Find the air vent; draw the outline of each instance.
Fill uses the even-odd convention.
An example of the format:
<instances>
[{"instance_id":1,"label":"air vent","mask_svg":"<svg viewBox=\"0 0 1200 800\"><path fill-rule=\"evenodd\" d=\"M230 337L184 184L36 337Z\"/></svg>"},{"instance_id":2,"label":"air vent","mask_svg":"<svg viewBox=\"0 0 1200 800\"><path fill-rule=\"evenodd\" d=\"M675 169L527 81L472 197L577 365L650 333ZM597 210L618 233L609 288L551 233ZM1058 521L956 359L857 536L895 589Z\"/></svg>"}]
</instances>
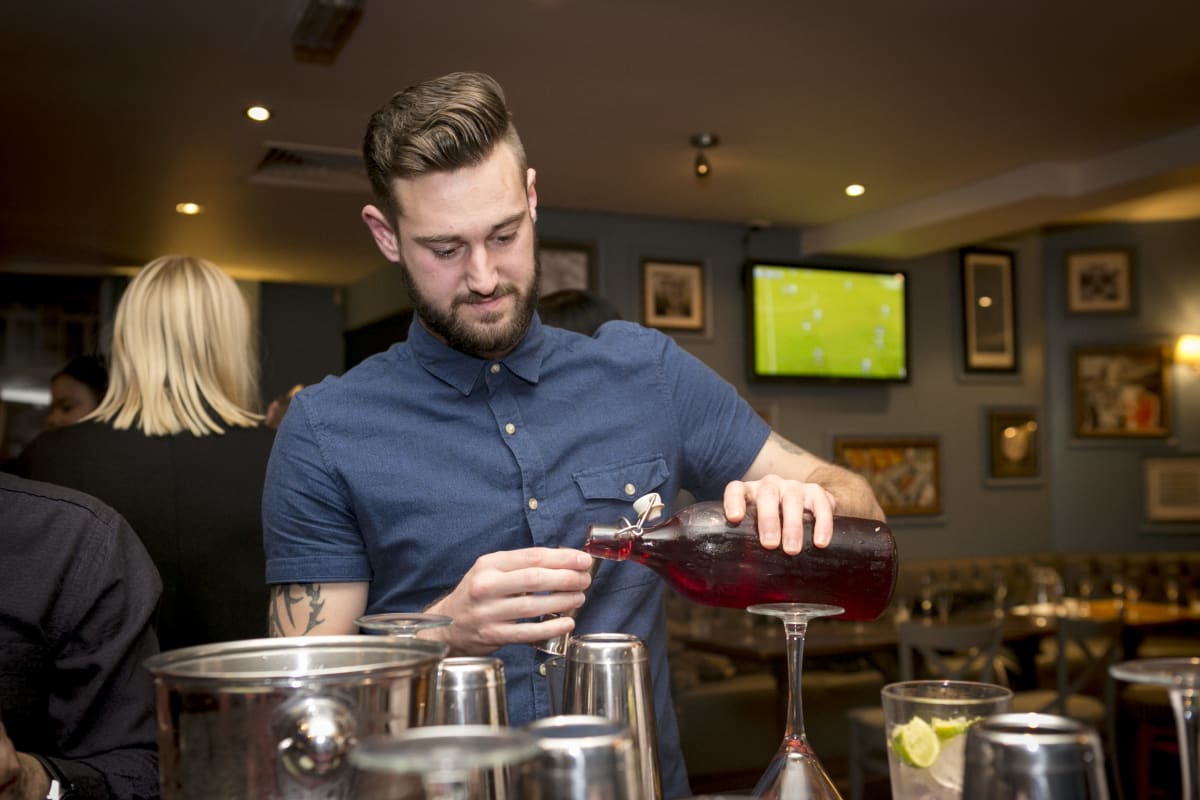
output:
<instances>
[{"instance_id":1,"label":"air vent","mask_svg":"<svg viewBox=\"0 0 1200 800\"><path fill-rule=\"evenodd\" d=\"M369 185L360 153L354 150L276 142L266 142L267 149L256 168L249 178L251 182L270 185L325 190L360 192L369 191Z\"/></svg>"}]
</instances>

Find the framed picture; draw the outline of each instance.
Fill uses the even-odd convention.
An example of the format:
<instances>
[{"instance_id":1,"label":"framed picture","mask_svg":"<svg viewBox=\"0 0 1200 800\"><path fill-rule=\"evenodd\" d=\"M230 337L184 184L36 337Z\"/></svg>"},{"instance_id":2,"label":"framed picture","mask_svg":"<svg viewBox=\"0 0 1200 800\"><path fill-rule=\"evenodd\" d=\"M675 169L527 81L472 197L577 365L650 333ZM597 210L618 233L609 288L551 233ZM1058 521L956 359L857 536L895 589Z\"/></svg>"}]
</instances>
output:
<instances>
[{"instance_id":1,"label":"framed picture","mask_svg":"<svg viewBox=\"0 0 1200 800\"><path fill-rule=\"evenodd\" d=\"M553 292L568 289L590 290L593 272L594 247L590 245L544 241L540 243L538 255L541 271L539 286L539 294L542 298Z\"/></svg>"},{"instance_id":2,"label":"framed picture","mask_svg":"<svg viewBox=\"0 0 1200 800\"><path fill-rule=\"evenodd\" d=\"M643 264L643 292L644 324L662 329L701 331L705 328L705 304L703 264L645 260Z\"/></svg>"},{"instance_id":3,"label":"framed picture","mask_svg":"<svg viewBox=\"0 0 1200 800\"><path fill-rule=\"evenodd\" d=\"M1176 522L1200 522L1200 457L1165 457L1161 458L1149 458L1144 461L1146 488L1146 506L1147 518L1151 521Z\"/></svg>"},{"instance_id":4,"label":"framed picture","mask_svg":"<svg viewBox=\"0 0 1200 800\"><path fill-rule=\"evenodd\" d=\"M1082 437L1164 437L1168 435L1168 355L1164 347L1157 346L1081 347L1074 352L1075 435Z\"/></svg>"},{"instance_id":5,"label":"framed picture","mask_svg":"<svg viewBox=\"0 0 1200 800\"><path fill-rule=\"evenodd\" d=\"M999 409L989 409L988 414L989 478L1036 478L1040 475L1038 423L1035 410Z\"/></svg>"},{"instance_id":6,"label":"framed picture","mask_svg":"<svg viewBox=\"0 0 1200 800\"><path fill-rule=\"evenodd\" d=\"M834 442L834 461L864 476L872 487L885 513L889 515L931 515L941 513L940 470L939 441L934 437L907 439L868 439L835 437Z\"/></svg>"},{"instance_id":7,"label":"framed picture","mask_svg":"<svg viewBox=\"0 0 1200 800\"><path fill-rule=\"evenodd\" d=\"M1113 249L1111 250L1081 251L1068 253L1066 261L1068 310L1075 313L1124 312L1131 311L1133 306L1132 253L1127 250Z\"/></svg>"},{"instance_id":8,"label":"framed picture","mask_svg":"<svg viewBox=\"0 0 1200 800\"><path fill-rule=\"evenodd\" d=\"M1012 372L1017 370L1017 340L1015 314L1015 291L1014 258L1012 252L978 249L966 249L961 252L963 303L965 369L969 371Z\"/></svg>"}]
</instances>

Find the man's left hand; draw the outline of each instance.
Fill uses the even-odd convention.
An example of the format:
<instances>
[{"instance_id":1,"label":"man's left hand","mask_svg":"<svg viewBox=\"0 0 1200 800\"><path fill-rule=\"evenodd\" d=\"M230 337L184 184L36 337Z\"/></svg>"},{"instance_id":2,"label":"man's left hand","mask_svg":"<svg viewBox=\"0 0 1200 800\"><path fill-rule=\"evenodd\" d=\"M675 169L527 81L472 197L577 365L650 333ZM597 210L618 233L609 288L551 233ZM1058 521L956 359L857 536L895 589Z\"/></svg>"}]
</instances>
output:
<instances>
[{"instance_id":1,"label":"man's left hand","mask_svg":"<svg viewBox=\"0 0 1200 800\"><path fill-rule=\"evenodd\" d=\"M776 475L768 475L759 480L730 482L726 487L724 497L724 508L728 521L736 524L744 518L748 502L757 506L757 520L760 542L767 549L783 548L784 552L793 555L801 552L804 539L804 510L811 512L814 518L813 544L822 549L831 543L833 531L832 518L837 506L837 499L819 484L781 478Z\"/></svg>"}]
</instances>

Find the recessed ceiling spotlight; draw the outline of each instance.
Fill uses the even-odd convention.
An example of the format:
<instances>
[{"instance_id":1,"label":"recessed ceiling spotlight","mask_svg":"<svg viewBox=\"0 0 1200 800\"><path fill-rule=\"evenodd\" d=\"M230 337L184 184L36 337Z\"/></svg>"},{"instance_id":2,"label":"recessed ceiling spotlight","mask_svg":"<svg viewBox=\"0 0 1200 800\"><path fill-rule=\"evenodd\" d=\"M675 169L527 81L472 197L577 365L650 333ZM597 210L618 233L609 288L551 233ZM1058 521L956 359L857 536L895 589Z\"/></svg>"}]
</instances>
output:
<instances>
[{"instance_id":1,"label":"recessed ceiling spotlight","mask_svg":"<svg viewBox=\"0 0 1200 800\"><path fill-rule=\"evenodd\" d=\"M203 206L194 202L180 202L175 207L177 213L190 216L201 214L204 210Z\"/></svg>"},{"instance_id":2,"label":"recessed ceiling spotlight","mask_svg":"<svg viewBox=\"0 0 1200 800\"><path fill-rule=\"evenodd\" d=\"M851 197L857 197L863 195L865 192L865 187L859 184L850 184L845 189L845 194Z\"/></svg>"},{"instance_id":3,"label":"recessed ceiling spotlight","mask_svg":"<svg viewBox=\"0 0 1200 800\"><path fill-rule=\"evenodd\" d=\"M247 107L245 113L248 118L256 122L264 122L270 119L271 115L271 111L266 107L258 105Z\"/></svg>"},{"instance_id":4,"label":"recessed ceiling spotlight","mask_svg":"<svg viewBox=\"0 0 1200 800\"><path fill-rule=\"evenodd\" d=\"M719 137L715 134L708 132L700 132L689 137L690 144L697 149L693 165L696 176L700 178L707 178L711 173L711 166L705 153L706 150L719 144Z\"/></svg>"}]
</instances>

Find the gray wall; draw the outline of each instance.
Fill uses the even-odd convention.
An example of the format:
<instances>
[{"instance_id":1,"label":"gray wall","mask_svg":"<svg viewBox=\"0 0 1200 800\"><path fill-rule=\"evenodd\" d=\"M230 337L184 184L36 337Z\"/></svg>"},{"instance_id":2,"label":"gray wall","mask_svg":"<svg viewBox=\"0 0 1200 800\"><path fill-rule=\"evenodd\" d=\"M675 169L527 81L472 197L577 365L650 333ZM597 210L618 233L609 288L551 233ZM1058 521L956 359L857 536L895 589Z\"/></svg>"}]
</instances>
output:
<instances>
[{"instance_id":1,"label":"gray wall","mask_svg":"<svg viewBox=\"0 0 1200 800\"><path fill-rule=\"evenodd\" d=\"M1081 439L1074 436L1073 403L1073 349L1079 346L1163 344L1173 346L1179 334L1200 332L1200 221L1089 227L1052 231L1043 242L1047 299L1047 366L1051 441L1054 455L1053 534L1058 548L1065 551L1102 549L1116 551L1200 548L1200 524L1151 524L1144 521L1143 458L1200 453L1200 376L1177 364L1170 372L1169 407L1172 435L1165 439ZM1135 309L1131 314L1082 315L1065 313L1066 297L1064 259L1069 250L1102 247L1125 247L1134 250Z\"/></svg>"},{"instance_id":2,"label":"gray wall","mask_svg":"<svg viewBox=\"0 0 1200 800\"><path fill-rule=\"evenodd\" d=\"M1077 342L1167 340L1184 331L1200 332L1200 221L1169 225L1099 226L1023 236L985 244L1012 250L1016 257L1020 370L1017 374L981 375L962 370L962 330L958 253L944 253L889 265L908 271L911 295L911 381L889 386L750 384L745 378L743 293L739 276L746 257L797 261L801 237L795 230L769 229L747 235L746 227L540 209L538 228L542 239L596 244L596 290L614 302L627 319L641 320L641 261L646 258L701 262L705 267L709 322L705 333L676 335L677 341L734 384L755 407L768 413L779 433L828 459L835 435L937 436L941 446L942 514L931 517L894 517L891 522L904 558L1085 550L1193 549L1200 546L1200 526L1152 527L1142 522L1141 456L1200 451L1199 381L1189 373L1176 382L1176 436L1164 442L1080 442L1072 437L1072 391L1069 348ZM1139 313L1117 319L1069 318L1065 311L1064 254L1069 249L1117 245L1135 248ZM1042 476L1001 482L987 478L987 409L1034 408L1041 423ZM402 293L381 292L395 277L379 273L348 290L347 305L359 326L395 311L405 303ZM395 304L380 303L381 295L393 294ZM859 259L852 263L880 266L883 262Z\"/></svg>"}]
</instances>

